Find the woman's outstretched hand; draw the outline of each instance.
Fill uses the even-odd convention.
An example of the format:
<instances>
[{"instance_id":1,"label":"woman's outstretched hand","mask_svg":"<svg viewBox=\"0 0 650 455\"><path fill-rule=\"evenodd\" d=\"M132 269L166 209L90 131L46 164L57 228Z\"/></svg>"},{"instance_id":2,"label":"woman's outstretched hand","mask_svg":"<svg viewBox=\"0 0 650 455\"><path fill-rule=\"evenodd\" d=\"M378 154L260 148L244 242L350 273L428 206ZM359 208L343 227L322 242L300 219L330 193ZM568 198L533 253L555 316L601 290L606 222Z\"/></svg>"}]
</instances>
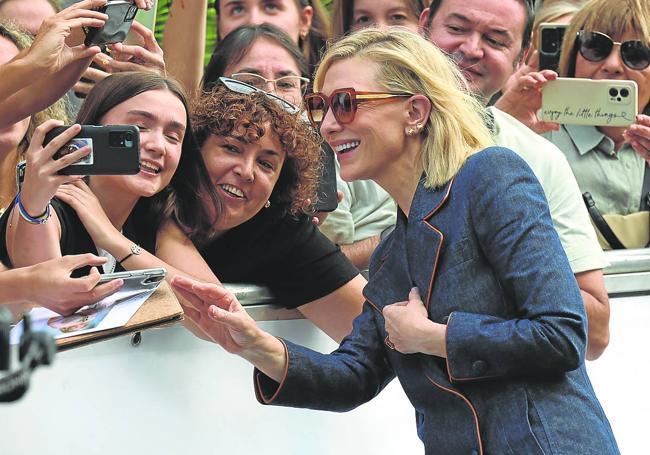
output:
<instances>
[{"instance_id":1,"label":"woman's outstretched hand","mask_svg":"<svg viewBox=\"0 0 650 455\"><path fill-rule=\"evenodd\" d=\"M287 357L284 345L280 340L261 330L244 309L233 294L220 285L204 283L180 276L175 276L171 283L174 289L180 296L185 315L196 329L197 328L211 340L223 347L226 351L243 357L268 376L279 383L286 371Z\"/></svg>"}]
</instances>

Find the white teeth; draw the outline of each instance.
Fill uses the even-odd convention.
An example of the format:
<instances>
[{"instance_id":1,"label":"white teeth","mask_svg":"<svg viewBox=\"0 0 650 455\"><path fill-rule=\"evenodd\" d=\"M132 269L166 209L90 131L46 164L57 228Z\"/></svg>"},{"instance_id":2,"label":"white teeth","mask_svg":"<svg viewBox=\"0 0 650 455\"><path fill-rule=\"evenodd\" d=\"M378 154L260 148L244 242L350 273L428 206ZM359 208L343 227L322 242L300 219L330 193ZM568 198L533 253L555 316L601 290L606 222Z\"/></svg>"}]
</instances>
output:
<instances>
[{"instance_id":1,"label":"white teeth","mask_svg":"<svg viewBox=\"0 0 650 455\"><path fill-rule=\"evenodd\" d=\"M244 197L244 195L243 191L238 188L231 185L226 184L222 184L221 187L227 192L235 196L242 198Z\"/></svg>"},{"instance_id":2,"label":"white teeth","mask_svg":"<svg viewBox=\"0 0 650 455\"><path fill-rule=\"evenodd\" d=\"M142 161L140 163L139 162L141 170L143 168L154 173L158 173L160 172L160 168L157 164L146 161Z\"/></svg>"},{"instance_id":3,"label":"white teeth","mask_svg":"<svg viewBox=\"0 0 650 455\"><path fill-rule=\"evenodd\" d=\"M347 143L336 145L338 146L334 147L334 151L338 153L343 153L348 150L358 146L360 143L360 141L352 141Z\"/></svg>"}]
</instances>

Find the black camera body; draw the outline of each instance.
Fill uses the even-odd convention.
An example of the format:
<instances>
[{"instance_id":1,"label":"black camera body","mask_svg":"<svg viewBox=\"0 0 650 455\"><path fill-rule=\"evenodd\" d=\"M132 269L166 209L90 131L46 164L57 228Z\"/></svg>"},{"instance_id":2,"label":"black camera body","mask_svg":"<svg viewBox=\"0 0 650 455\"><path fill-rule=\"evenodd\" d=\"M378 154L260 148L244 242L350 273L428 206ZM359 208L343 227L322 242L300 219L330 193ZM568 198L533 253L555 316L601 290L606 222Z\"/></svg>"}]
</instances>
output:
<instances>
[{"instance_id":1,"label":"black camera body","mask_svg":"<svg viewBox=\"0 0 650 455\"><path fill-rule=\"evenodd\" d=\"M538 46L539 52L539 70L549 69L558 72L559 63L564 35L568 24L552 23L540 23L539 42Z\"/></svg>"}]
</instances>

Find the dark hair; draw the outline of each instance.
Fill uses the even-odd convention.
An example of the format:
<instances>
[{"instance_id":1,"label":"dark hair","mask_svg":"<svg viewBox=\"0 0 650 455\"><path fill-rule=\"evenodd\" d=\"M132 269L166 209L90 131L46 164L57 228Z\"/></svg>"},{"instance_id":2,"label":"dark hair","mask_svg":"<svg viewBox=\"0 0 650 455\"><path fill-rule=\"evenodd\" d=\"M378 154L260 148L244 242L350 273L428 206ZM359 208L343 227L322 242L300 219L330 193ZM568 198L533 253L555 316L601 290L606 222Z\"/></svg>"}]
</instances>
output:
<instances>
[{"instance_id":1,"label":"dark hair","mask_svg":"<svg viewBox=\"0 0 650 455\"><path fill-rule=\"evenodd\" d=\"M216 47L205 71L201 85L206 90L218 83L218 78L224 76L225 69L230 65L239 63L250 50L256 41L261 38L266 38L282 47L292 56L300 71L302 77L308 77L309 72L307 64L300 50L287 34L275 26L268 24L254 25L250 24L241 26L229 33Z\"/></svg>"},{"instance_id":2,"label":"dark hair","mask_svg":"<svg viewBox=\"0 0 650 455\"><path fill-rule=\"evenodd\" d=\"M352 30L353 25L354 0L333 0L332 5L333 10L332 25L332 32L333 38L337 40ZM404 0L417 19L425 8L426 2L425 0Z\"/></svg>"},{"instance_id":3,"label":"dark hair","mask_svg":"<svg viewBox=\"0 0 650 455\"><path fill-rule=\"evenodd\" d=\"M289 213L297 215L305 208L307 199L315 201L317 181L320 175L320 141L314 129L297 114L292 114L287 111L277 102L262 92L247 94L232 91L220 83L194 100L192 114L193 123L198 143L202 146L211 135L222 137L233 137L245 143L254 143L270 131L278 136L278 140L286 154L279 178L274 187L270 199L275 212L281 217Z\"/></svg>"},{"instance_id":4,"label":"dark hair","mask_svg":"<svg viewBox=\"0 0 650 455\"><path fill-rule=\"evenodd\" d=\"M135 222L161 227L163 223L170 219L177 223L191 240L198 243L206 241L211 230L211 212L207 209L205 200L200 197L207 195L213 204L217 214L219 207L218 200L211 183L192 131L187 100L181 86L173 80L152 72L126 72L114 74L97 83L88 95L80 109L76 121L81 124L99 124L106 113L116 106L139 94L153 90L167 90L174 94L182 103L186 111L187 129L184 136L181 155L177 169L168 186L152 197L140 198L136 207L139 215Z\"/></svg>"},{"instance_id":5,"label":"dark hair","mask_svg":"<svg viewBox=\"0 0 650 455\"><path fill-rule=\"evenodd\" d=\"M308 72L304 75L310 78L313 68L319 63L321 54L325 47L327 42L331 37L331 23L328 12L322 4L320 0L294 0L299 10L310 5L313 10L312 23L306 39L301 37L297 44L302 51L303 57L309 63ZM220 12L220 0L214 0L214 6L218 17Z\"/></svg>"},{"instance_id":6,"label":"dark hair","mask_svg":"<svg viewBox=\"0 0 650 455\"><path fill-rule=\"evenodd\" d=\"M522 37L521 49L520 52L519 57L520 59L531 44L532 34L535 16L536 0L517 0L524 5L526 13L526 21ZM428 18L425 29L429 34L433 18L437 12L441 5L443 0L431 0Z\"/></svg>"}]
</instances>

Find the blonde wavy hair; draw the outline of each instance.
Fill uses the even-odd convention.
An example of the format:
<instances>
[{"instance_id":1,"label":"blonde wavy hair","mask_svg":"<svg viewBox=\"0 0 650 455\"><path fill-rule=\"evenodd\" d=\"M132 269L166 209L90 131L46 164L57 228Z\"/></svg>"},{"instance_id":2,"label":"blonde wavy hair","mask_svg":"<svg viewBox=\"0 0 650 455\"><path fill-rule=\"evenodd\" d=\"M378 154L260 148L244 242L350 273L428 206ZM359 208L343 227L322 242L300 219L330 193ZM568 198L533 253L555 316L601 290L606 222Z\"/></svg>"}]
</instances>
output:
<instances>
[{"instance_id":1,"label":"blonde wavy hair","mask_svg":"<svg viewBox=\"0 0 650 455\"><path fill-rule=\"evenodd\" d=\"M328 70L334 63L352 58L360 58L375 62L378 68L375 82L383 89L390 92L404 92L425 95L432 103L431 112L422 132L424 138L420 156L422 167L426 175L425 186L429 188L440 187L454 177L469 156L494 143L486 126L486 112L483 106L471 93L463 76L453 61L431 43L414 33L405 30L393 29L384 31L374 28L368 28L346 37L329 46L316 72L314 83L315 92L321 88Z\"/></svg>"},{"instance_id":2,"label":"blonde wavy hair","mask_svg":"<svg viewBox=\"0 0 650 455\"><path fill-rule=\"evenodd\" d=\"M573 77L575 73L575 64L578 51L577 34L581 29L589 32L598 31L614 37L627 31L632 31L638 33L641 39L646 45L650 45L650 2L646 0L592 0L583 6L581 10L576 13L566 31L562 49L559 67L560 75Z\"/></svg>"}]
</instances>

